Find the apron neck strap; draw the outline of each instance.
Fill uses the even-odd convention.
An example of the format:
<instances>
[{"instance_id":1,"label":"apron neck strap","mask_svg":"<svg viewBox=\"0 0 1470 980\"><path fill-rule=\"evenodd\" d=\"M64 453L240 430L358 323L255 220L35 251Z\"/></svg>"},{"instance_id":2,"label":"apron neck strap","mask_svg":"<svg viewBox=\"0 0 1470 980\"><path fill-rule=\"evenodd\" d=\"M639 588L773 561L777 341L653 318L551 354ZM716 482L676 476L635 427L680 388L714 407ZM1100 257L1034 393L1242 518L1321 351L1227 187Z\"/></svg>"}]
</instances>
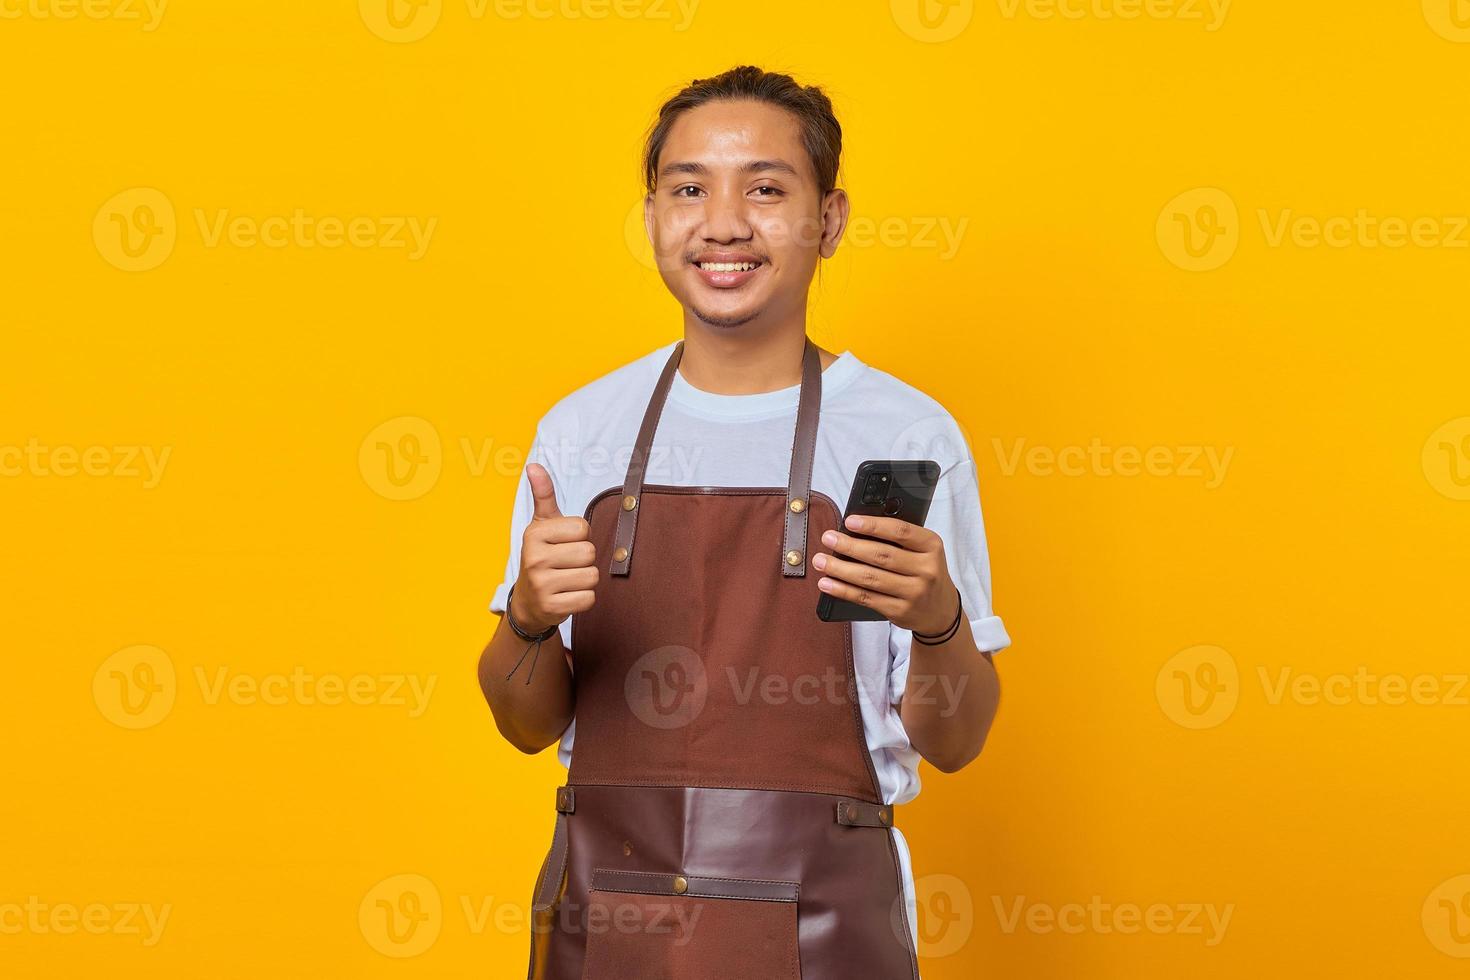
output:
<instances>
[{"instance_id":1,"label":"apron neck strap","mask_svg":"<svg viewBox=\"0 0 1470 980\"><path fill-rule=\"evenodd\" d=\"M804 345L802 373L794 439L784 507L784 530L779 562L784 577L803 577L806 569L807 517L821 396L821 366L816 346L807 338ZM610 572L614 576L628 576L647 463L654 435L685 345L681 339L676 345L658 379L647 406L628 465L613 543Z\"/></svg>"}]
</instances>

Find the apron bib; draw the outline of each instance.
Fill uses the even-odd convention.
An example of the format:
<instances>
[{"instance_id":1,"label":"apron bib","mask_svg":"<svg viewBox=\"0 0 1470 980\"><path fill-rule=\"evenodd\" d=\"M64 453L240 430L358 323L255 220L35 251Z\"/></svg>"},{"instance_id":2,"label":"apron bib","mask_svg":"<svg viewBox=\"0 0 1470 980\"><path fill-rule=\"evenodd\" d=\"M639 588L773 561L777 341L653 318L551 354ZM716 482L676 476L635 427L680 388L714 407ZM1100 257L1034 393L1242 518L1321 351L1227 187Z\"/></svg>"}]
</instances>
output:
<instances>
[{"instance_id":1,"label":"apron bib","mask_svg":"<svg viewBox=\"0 0 1470 980\"><path fill-rule=\"evenodd\" d=\"M835 502L809 489L822 389L817 348L807 340L788 485L784 487L683 487L643 484L649 451L684 344L676 345L650 397L623 485L600 492L585 509L592 541L610 573L598 582L594 607L572 617L576 736L566 785L558 789L552 847L542 867L534 895L530 980L852 980L914 980L918 975L892 834L892 807L883 804L864 734L853 663L851 624L818 620L816 576L806 574L810 546L841 521Z\"/></svg>"}]
</instances>

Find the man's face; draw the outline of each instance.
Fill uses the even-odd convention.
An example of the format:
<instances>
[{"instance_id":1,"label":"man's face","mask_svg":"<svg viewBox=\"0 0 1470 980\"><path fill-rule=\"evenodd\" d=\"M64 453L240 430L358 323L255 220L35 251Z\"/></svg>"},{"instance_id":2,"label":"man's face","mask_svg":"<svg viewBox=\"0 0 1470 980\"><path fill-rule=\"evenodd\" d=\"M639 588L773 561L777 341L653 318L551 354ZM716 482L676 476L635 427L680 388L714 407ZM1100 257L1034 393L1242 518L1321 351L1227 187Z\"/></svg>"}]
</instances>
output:
<instances>
[{"instance_id":1,"label":"man's face","mask_svg":"<svg viewBox=\"0 0 1470 980\"><path fill-rule=\"evenodd\" d=\"M645 203L645 219L663 280L680 303L702 321L719 327L738 327L769 311L779 314L801 309L818 261L833 254L846 220L846 199L841 190L822 195L795 116L779 107L752 101L713 102L685 112L672 127L657 162L656 190Z\"/></svg>"}]
</instances>

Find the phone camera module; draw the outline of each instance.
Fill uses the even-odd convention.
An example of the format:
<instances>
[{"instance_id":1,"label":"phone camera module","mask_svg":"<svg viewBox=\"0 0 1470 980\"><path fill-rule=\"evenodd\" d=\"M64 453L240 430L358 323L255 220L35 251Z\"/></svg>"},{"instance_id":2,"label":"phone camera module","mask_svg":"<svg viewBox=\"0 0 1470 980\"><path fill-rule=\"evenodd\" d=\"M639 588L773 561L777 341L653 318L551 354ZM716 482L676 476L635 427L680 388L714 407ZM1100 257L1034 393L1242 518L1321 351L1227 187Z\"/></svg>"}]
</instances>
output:
<instances>
[{"instance_id":1,"label":"phone camera module","mask_svg":"<svg viewBox=\"0 0 1470 980\"><path fill-rule=\"evenodd\" d=\"M888 472L871 473L865 481L862 496L862 500L865 505L874 505L884 503L888 496L888 492L891 476Z\"/></svg>"}]
</instances>

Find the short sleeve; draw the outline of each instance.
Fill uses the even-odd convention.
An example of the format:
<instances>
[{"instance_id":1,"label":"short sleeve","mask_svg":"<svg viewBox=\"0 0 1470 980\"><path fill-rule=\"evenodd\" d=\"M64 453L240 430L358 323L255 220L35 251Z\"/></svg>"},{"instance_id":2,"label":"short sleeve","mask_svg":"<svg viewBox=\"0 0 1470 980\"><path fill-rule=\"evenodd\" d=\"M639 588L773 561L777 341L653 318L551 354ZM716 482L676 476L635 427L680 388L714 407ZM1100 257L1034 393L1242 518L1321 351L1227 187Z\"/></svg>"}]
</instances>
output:
<instances>
[{"instance_id":1,"label":"short sleeve","mask_svg":"<svg viewBox=\"0 0 1470 980\"><path fill-rule=\"evenodd\" d=\"M1009 645L1011 641L1000 618L993 613L990 568L975 465L972 457L968 453L941 472L926 524L943 539L949 573L960 591L962 605L978 648L984 652L995 652ZM906 687L912 640L911 631L890 625L889 642L892 667L890 671L890 702L898 703Z\"/></svg>"}]
</instances>

